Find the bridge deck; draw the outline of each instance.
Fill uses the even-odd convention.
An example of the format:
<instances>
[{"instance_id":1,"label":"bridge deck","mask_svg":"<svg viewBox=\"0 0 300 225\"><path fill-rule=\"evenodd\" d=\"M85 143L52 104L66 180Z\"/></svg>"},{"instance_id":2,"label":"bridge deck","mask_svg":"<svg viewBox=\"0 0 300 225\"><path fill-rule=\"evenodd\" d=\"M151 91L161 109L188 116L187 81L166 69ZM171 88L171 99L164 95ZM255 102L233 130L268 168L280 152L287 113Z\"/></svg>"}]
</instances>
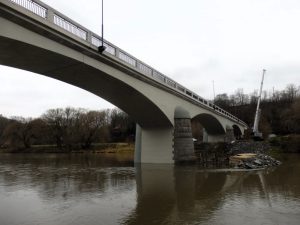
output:
<instances>
[{"instance_id":1,"label":"bridge deck","mask_svg":"<svg viewBox=\"0 0 300 225\"><path fill-rule=\"evenodd\" d=\"M163 74L116 46L104 39L104 45L106 48L104 52L105 56L115 59L127 66L137 71L148 78L150 78L170 89L199 104L206 108L209 108L217 113L248 128L247 124L237 118L211 102L205 99ZM46 4L38 0L1 0L2 3L6 3L8 5L12 5L16 9L20 8L29 11L33 14L33 17L38 17L44 19L57 26L57 29L66 31L68 35L76 41L85 43L87 45L96 52L101 44L101 37L62 14Z\"/></svg>"}]
</instances>

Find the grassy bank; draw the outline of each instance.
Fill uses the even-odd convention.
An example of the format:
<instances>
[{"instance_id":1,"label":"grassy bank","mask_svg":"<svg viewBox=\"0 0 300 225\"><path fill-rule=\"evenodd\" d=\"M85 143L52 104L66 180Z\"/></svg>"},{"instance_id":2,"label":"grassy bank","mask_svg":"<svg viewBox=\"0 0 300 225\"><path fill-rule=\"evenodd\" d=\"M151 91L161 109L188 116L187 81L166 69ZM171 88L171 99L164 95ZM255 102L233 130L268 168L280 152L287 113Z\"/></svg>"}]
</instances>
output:
<instances>
[{"instance_id":1,"label":"grassy bank","mask_svg":"<svg viewBox=\"0 0 300 225\"><path fill-rule=\"evenodd\" d=\"M285 135L287 136L282 136L274 137L269 140L270 145L273 152L288 153L300 153L300 135Z\"/></svg>"},{"instance_id":2,"label":"grassy bank","mask_svg":"<svg viewBox=\"0 0 300 225\"><path fill-rule=\"evenodd\" d=\"M55 145L34 145L29 148L19 148L15 149L11 148L6 148L0 149L0 152L5 153L133 153L134 151L134 144L132 143L99 143L91 146L91 148L87 149L83 149L79 146L74 146L71 148L67 148L65 147L59 148Z\"/></svg>"},{"instance_id":3,"label":"grassy bank","mask_svg":"<svg viewBox=\"0 0 300 225\"><path fill-rule=\"evenodd\" d=\"M81 146L74 146L70 148L65 147L59 148L55 145L34 145L30 148L4 148L0 149L0 153L61 153L83 153L87 152L94 153L134 153L134 143L99 143L93 145L88 149L82 149ZM272 152L277 153L300 153L300 135L288 135L286 136L279 136L271 138L267 141L270 145ZM224 151L226 145L224 143L212 146L206 143L202 143L201 145L195 147L195 153L198 154L200 149L204 150L208 148L213 151L218 153Z\"/></svg>"}]
</instances>

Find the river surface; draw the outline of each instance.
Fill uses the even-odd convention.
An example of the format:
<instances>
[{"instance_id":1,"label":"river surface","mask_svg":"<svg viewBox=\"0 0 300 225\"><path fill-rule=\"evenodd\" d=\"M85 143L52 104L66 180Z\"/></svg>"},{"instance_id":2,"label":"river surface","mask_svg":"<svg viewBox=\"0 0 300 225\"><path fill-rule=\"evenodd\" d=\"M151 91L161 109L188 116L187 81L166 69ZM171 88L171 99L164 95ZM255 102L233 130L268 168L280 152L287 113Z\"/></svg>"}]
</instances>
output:
<instances>
[{"instance_id":1,"label":"river surface","mask_svg":"<svg viewBox=\"0 0 300 225\"><path fill-rule=\"evenodd\" d=\"M300 155L283 155L280 159L283 163L280 167L256 171L205 170L197 167L177 167L166 165L143 165L134 167L130 158L116 155L86 154L25 154L0 154L0 225L75 225L146 224L195 224L266 225L300 225Z\"/></svg>"}]
</instances>

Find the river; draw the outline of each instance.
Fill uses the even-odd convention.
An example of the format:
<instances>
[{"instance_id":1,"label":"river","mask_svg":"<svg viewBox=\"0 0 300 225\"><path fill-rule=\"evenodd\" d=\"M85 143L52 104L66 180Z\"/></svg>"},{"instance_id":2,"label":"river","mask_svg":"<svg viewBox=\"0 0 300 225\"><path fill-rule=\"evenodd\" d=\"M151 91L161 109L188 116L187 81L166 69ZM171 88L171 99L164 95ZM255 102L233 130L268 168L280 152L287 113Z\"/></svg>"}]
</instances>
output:
<instances>
[{"instance_id":1,"label":"river","mask_svg":"<svg viewBox=\"0 0 300 225\"><path fill-rule=\"evenodd\" d=\"M300 155L283 155L279 158L283 163L278 167L255 171L239 171L204 169L193 166L147 165L134 166L130 157L115 155L84 154L0 154L0 225L82 225L139 224L143 225L152 224L209 224L252 225L256 224L300 225Z\"/></svg>"}]
</instances>

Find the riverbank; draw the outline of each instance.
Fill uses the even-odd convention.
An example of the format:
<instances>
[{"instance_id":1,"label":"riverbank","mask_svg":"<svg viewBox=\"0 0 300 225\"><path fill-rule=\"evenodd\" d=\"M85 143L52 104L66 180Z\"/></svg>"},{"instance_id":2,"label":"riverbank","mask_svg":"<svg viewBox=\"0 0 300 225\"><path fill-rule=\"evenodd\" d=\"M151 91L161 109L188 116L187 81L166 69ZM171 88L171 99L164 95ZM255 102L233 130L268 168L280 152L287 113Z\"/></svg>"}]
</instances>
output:
<instances>
[{"instance_id":1,"label":"riverbank","mask_svg":"<svg viewBox=\"0 0 300 225\"><path fill-rule=\"evenodd\" d=\"M224 143L195 143L195 151L197 160L197 164L201 165L204 167L216 167L220 168L225 167L231 167L241 169L258 169L280 165L280 162L276 158L276 152L268 141L239 140L228 144Z\"/></svg>"},{"instance_id":2,"label":"riverbank","mask_svg":"<svg viewBox=\"0 0 300 225\"><path fill-rule=\"evenodd\" d=\"M293 135L279 136L273 137L263 141L261 141L243 140L234 142L228 145L229 151L230 154L251 153L256 153L271 154L271 155L279 153L300 153L300 135L294 134Z\"/></svg>"},{"instance_id":3,"label":"riverbank","mask_svg":"<svg viewBox=\"0 0 300 225\"><path fill-rule=\"evenodd\" d=\"M134 144L132 143L99 143L93 145L88 149L83 149L79 146L75 146L71 149L65 147L59 148L55 145L34 145L29 148L20 148L16 149L8 148L4 148L0 149L0 153L105 153L109 154L116 153L132 153L133 155L134 149Z\"/></svg>"},{"instance_id":4,"label":"riverbank","mask_svg":"<svg viewBox=\"0 0 300 225\"><path fill-rule=\"evenodd\" d=\"M222 168L230 166L230 157L246 153L252 153L257 154L253 158L237 160L234 164L234 167L241 168L260 168L272 166L281 164L277 160L278 154L285 153L300 153L300 135L291 135L287 136L278 136L264 141L242 140L233 142L228 144L224 143L195 143L195 153L197 161L197 164L206 168L212 167L215 168ZM0 153L76 153L83 153L116 154L126 154L133 157L134 153L134 143L99 143L91 146L91 149L82 149L81 146L75 146L67 148L57 148L56 145L35 145L30 148L24 149L0 149Z\"/></svg>"},{"instance_id":5,"label":"riverbank","mask_svg":"<svg viewBox=\"0 0 300 225\"><path fill-rule=\"evenodd\" d=\"M252 140L238 141L234 142L228 145L229 165L230 165L236 168L255 169L260 168L264 168L268 167L277 166L282 163L276 159L279 154L286 153L300 153L300 135L288 135L286 136L276 136L264 141L250 141Z\"/></svg>"},{"instance_id":6,"label":"riverbank","mask_svg":"<svg viewBox=\"0 0 300 225\"><path fill-rule=\"evenodd\" d=\"M273 137L268 140L269 143L271 148L272 152L277 153L300 153L300 135L294 134L293 135L289 135Z\"/></svg>"}]
</instances>

